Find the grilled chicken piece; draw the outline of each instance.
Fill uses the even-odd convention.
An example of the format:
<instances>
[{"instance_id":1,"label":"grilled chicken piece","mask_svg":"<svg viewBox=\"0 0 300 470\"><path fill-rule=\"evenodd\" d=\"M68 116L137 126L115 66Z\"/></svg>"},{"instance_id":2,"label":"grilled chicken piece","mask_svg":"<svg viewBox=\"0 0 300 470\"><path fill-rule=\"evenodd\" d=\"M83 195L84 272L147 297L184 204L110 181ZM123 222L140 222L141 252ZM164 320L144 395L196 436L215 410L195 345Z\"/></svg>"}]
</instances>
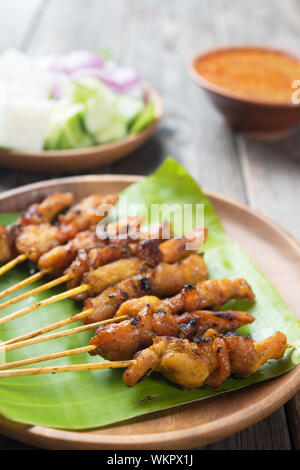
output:
<instances>
[{"instance_id":1,"label":"grilled chicken piece","mask_svg":"<svg viewBox=\"0 0 300 470\"><path fill-rule=\"evenodd\" d=\"M185 235L181 238L177 239L173 239L166 241L160 245L160 250L162 253L162 257L165 262L169 263L173 263L186 256L199 250L204 243L207 235L207 229L198 228ZM193 249L187 249L188 244L193 244Z\"/></svg>"},{"instance_id":2,"label":"grilled chicken piece","mask_svg":"<svg viewBox=\"0 0 300 470\"><path fill-rule=\"evenodd\" d=\"M133 257L126 259L118 259L118 260L100 267L87 273L83 276L83 283L89 285L88 296L94 296L102 292L110 286L123 280L146 271L148 266L145 262L138 259L138 258Z\"/></svg>"},{"instance_id":3,"label":"grilled chicken piece","mask_svg":"<svg viewBox=\"0 0 300 470\"><path fill-rule=\"evenodd\" d=\"M70 279L67 283L67 289L72 289L80 284L85 274L95 267L99 268L99 267L130 257L130 253L126 245L118 244L120 245L109 244L101 249L95 248L88 251L86 250L79 250L77 256L71 265L65 270L65 274L69 275ZM78 300L82 300L86 298L86 293L81 293L71 298ZM120 264L115 264L117 270ZM110 268L107 269L110 273Z\"/></svg>"},{"instance_id":4,"label":"grilled chicken piece","mask_svg":"<svg viewBox=\"0 0 300 470\"><path fill-rule=\"evenodd\" d=\"M95 308L93 314L85 320L88 324L113 317L123 302L128 305L129 301L127 299L134 299L133 303L136 307L134 311L138 312L148 303L144 296L141 304L138 297L148 294L147 298L151 294L163 297L175 294L181 290L185 284L191 284L196 285L200 280L207 279L208 273L205 263L201 255L190 255L189 257L175 264L161 263L154 268L148 270L145 274L134 276L106 289L103 293L96 297L87 300L85 304L84 308ZM159 304L160 300L154 297L155 301Z\"/></svg>"},{"instance_id":5,"label":"grilled chicken piece","mask_svg":"<svg viewBox=\"0 0 300 470\"><path fill-rule=\"evenodd\" d=\"M18 224L27 225L34 224L49 223L53 221L59 212L61 212L75 202L72 193L53 193L48 197L38 204L34 204L28 207L19 218L17 222Z\"/></svg>"},{"instance_id":6,"label":"grilled chicken piece","mask_svg":"<svg viewBox=\"0 0 300 470\"><path fill-rule=\"evenodd\" d=\"M166 240L162 244L160 239L143 239L147 232L139 233L140 238L136 240L130 239L131 223L135 225L139 222L139 218L132 217L126 220L126 232L127 238L122 237L114 239L108 238L109 242L116 245L114 249L105 248L95 249L88 253L80 252L70 268L67 270L67 274L72 274L72 279L68 284L67 288L72 288L80 284L84 276L88 278L88 273L91 269L95 270L99 267L122 258L136 257L146 262L150 268L158 265L161 261L174 262L186 255L185 250L187 238ZM125 233L123 228L119 229L114 223L114 232ZM194 230L188 239L199 239ZM86 298L86 294L81 294L75 298L79 300ZM176 289L165 296L178 292L180 289ZM120 226L124 226L124 221L118 222ZM170 275L174 275L174 269L171 269ZM180 287L181 289L183 285L180 280ZM166 268L163 275L167 275ZM195 279L198 273L198 269L195 274ZM161 280L157 279L157 285ZM200 246L198 241L196 247ZM98 274L94 273L91 277ZM197 233L201 232L198 229Z\"/></svg>"},{"instance_id":7,"label":"grilled chicken piece","mask_svg":"<svg viewBox=\"0 0 300 470\"><path fill-rule=\"evenodd\" d=\"M39 204L34 204L28 207L28 209L19 217L15 223L9 226L0 226L0 263L4 263L7 262L15 257L17 253L15 243L16 238L22 230L25 225L35 225L52 222L58 213L70 206L74 201L73 195L70 193L54 193L46 198Z\"/></svg>"},{"instance_id":8,"label":"grilled chicken piece","mask_svg":"<svg viewBox=\"0 0 300 470\"><path fill-rule=\"evenodd\" d=\"M113 243L107 238L101 240L95 230L90 229L79 233L71 240L67 244L58 246L41 256L38 263L39 269L50 269L55 274L59 274L68 267L65 273L69 275L73 279L78 277L78 283L74 283L70 288L80 284L82 276L85 272L92 268L96 268L101 265L115 260L122 257L119 249L119 257L113 249L109 250L106 245ZM127 247L129 241L117 240L116 243L121 244ZM109 258L108 252L115 255ZM90 260L89 264L86 260Z\"/></svg>"},{"instance_id":9,"label":"grilled chicken piece","mask_svg":"<svg viewBox=\"0 0 300 470\"><path fill-rule=\"evenodd\" d=\"M65 214L58 217L59 225L53 226L48 223L44 223L39 225L28 225L22 228L15 241L17 251L21 253L26 253L31 261L37 262L40 256L55 247L64 243L74 237L80 232L88 228L92 228L93 224L100 220L106 215L112 204L116 202L118 197L117 195L112 195L104 196L94 195L84 199Z\"/></svg>"},{"instance_id":10,"label":"grilled chicken piece","mask_svg":"<svg viewBox=\"0 0 300 470\"><path fill-rule=\"evenodd\" d=\"M161 310L157 310L154 314L146 308L137 317L117 323L98 327L96 334L91 340L91 344L98 347L90 353L93 355L98 354L108 360L126 360L131 359L136 352L150 346L154 337L159 336L172 336L192 339L200 336L214 325L214 330L220 333L225 333L229 331L234 331L238 328L246 324L253 322L254 318L249 314L245 312L232 311L224 312L198 312L194 314L186 313L180 316L172 315Z\"/></svg>"},{"instance_id":11,"label":"grilled chicken piece","mask_svg":"<svg viewBox=\"0 0 300 470\"><path fill-rule=\"evenodd\" d=\"M67 284L67 288L73 288L79 285L82 281L84 274L101 266L118 260L118 259L134 257L136 255L140 260L145 261L150 265L157 262L157 259L154 254L150 258L149 250L153 253L156 253L158 244L157 240L147 240L148 246L151 245L151 247L147 252L137 249L132 249L132 244L129 239L119 240L109 240L98 246L90 249L80 249L71 265L66 269L65 274L69 275L71 279ZM143 241L133 246L145 245Z\"/></svg>"},{"instance_id":12,"label":"grilled chicken piece","mask_svg":"<svg viewBox=\"0 0 300 470\"><path fill-rule=\"evenodd\" d=\"M13 233L11 227L8 227L0 225L0 263L5 263L12 259L16 256L16 252L14 244L14 238Z\"/></svg>"},{"instance_id":13,"label":"grilled chicken piece","mask_svg":"<svg viewBox=\"0 0 300 470\"><path fill-rule=\"evenodd\" d=\"M99 195L95 194L84 199L74 206L64 215L60 215L58 219L62 233L63 233L66 241L74 238L76 234L87 229L92 225L97 223L106 217L112 206L116 204L119 198L117 194Z\"/></svg>"},{"instance_id":14,"label":"grilled chicken piece","mask_svg":"<svg viewBox=\"0 0 300 470\"><path fill-rule=\"evenodd\" d=\"M117 221L109 223L102 227L100 223L98 232L98 236L103 239L107 238L114 241L117 240L125 240L134 239L135 235L137 235L140 231L141 225L144 219L143 217L137 216L127 216Z\"/></svg>"},{"instance_id":15,"label":"grilled chicken piece","mask_svg":"<svg viewBox=\"0 0 300 470\"><path fill-rule=\"evenodd\" d=\"M139 238L140 240L151 239L156 240L160 243L164 241L169 240L174 238L174 234L172 230L171 229L171 224L166 221L162 223L153 224L148 230L140 232Z\"/></svg>"},{"instance_id":16,"label":"grilled chicken piece","mask_svg":"<svg viewBox=\"0 0 300 470\"><path fill-rule=\"evenodd\" d=\"M173 297L165 299L160 301L156 298L152 296L144 299L139 299L138 307L150 305L153 310L159 308L173 314L179 314L185 312L191 312L206 308L217 308L231 299L253 301L255 296L249 284L243 279L230 280L228 279L210 280L201 281L194 287L191 285L186 285L181 292ZM133 300L131 304L124 303L115 315L120 316L126 314L131 316L130 309L134 310L132 315L136 315L136 308Z\"/></svg>"},{"instance_id":17,"label":"grilled chicken piece","mask_svg":"<svg viewBox=\"0 0 300 470\"><path fill-rule=\"evenodd\" d=\"M116 239L126 239L133 243L137 243L141 241L150 239L152 240L156 240L160 243L167 240L174 238L174 234L171 229L171 226L169 222L165 222L157 224L153 224L148 230L140 230L143 222L145 218L138 216L128 216L120 221L108 224L104 227L100 227L100 231L99 235L103 236L99 238L105 238L106 234L109 239L113 241Z\"/></svg>"},{"instance_id":18,"label":"grilled chicken piece","mask_svg":"<svg viewBox=\"0 0 300 470\"><path fill-rule=\"evenodd\" d=\"M150 265L145 261L141 261L136 258L131 258L128 260L120 260L100 268L90 271L83 276L83 282L90 286L88 293L89 296L94 296L100 294L104 290L113 284L141 273ZM184 245L182 242L179 248L177 239L172 239L160 244L159 248L162 253L162 258L164 262L177 261L185 254L186 239L184 239ZM160 258L160 256L152 256L152 262L157 262ZM167 249L164 248L167 244ZM130 269L127 267L131 265Z\"/></svg>"},{"instance_id":19,"label":"grilled chicken piece","mask_svg":"<svg viewBox=\"0 0 300 470\"><path fill-rule=\"evenodd\" d=\"M42 254L43 254L54 248L56 246L63 243L64 239L61 235L59 227L47 223L43 223L38 225L29 225L25 226L17 237L15 242L16 244L16 248L19 253L23 253L27 254L29 260L36 263Z\"/></svg>"},{"instance_id":20,"label":"grilled chicken piece","mask_svg":"<svg viewBox=\"0 0 300 470\"><path fill-rule=\"evenodd\" d=\"M197 287L187 286L178 294L172 298L163 300L163 308L173 313L190 312L205 308L218 308L229 300L233 299L238 300L254 301L255 296L250 286L244 278L232 280L228 279L214 280L209 280L197 283Z\"/></svg>"},{"instance_id":21,"label":"grilled chicken piece","mask_svg":"<svg viewBox=\"0 0 300 470\"><path fill-rule=\"evenodd\" d=\"M99 239L94 231L86 230L87 231L80 232L71 240L67 244L63 245L57 246L40 257L38 264L39 269L50 269L54 274L58 274L68 267L73 260L77 254L77 251L81 248L89 249L89 248L97 246L101 247L101 248L105 246L105 242Z\"/></svg>"},{"instance_id":22,"label":"grilled chicken piece","mask_svg":"<svg viewBox=\"0 0 300 470\"><path fill-rule=\"evenodd\" d=\"M260 366L270 359L278 359L282 358L288 346L285 333L277 332L262 341L255 341L249 337L244 337L231 334L224 336L207 338L202 336L198 341L193 343L186 339L163 337L154 338L152 346L137 353L134 358L136 362L124 372L123 378L126 385L131 387L146 377L150 375L152 371L158 371L171 381L187 389L194 389L206 385L213 387L218 387L231 375L241 377L249 376L258 370Z\"/></svg>"}]
</instances>

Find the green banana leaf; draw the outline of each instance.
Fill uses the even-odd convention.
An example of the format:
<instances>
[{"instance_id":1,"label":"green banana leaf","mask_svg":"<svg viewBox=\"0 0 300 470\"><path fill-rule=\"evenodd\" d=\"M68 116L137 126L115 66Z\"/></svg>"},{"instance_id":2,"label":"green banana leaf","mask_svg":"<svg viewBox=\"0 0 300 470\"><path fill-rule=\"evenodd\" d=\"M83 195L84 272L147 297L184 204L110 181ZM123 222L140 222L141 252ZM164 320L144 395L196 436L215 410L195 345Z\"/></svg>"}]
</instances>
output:
<instances>
[{"instance_id":1,"label":"green banana leaf","mask_svg":"<svg viewBox=\"0 0 300 470\"><path fill-rule=\"evenodd\" d=\"M250 305L244 302L231 302L230 307L249 311L257 318L253 324L242 328L242 334L250 334L257 338L265 337L279 329L287 334L288 342L296 347L287 351L283 359L279 361L269 361L255 374L245 379L230 379L217 389L206 387L191 391L183 390L168 381L157 373L129 390L122 382L122 370L113 370L82 372L26 377L2 378L0 382L0 414L14 421L76 430L104 426L151 412L202 399L233 390L283 374L291 369L300 362L300 323L289 310L272 285L236 243L230 241L214 209L190 175L175 161L168 158L157 171L143 182L131 186L122 192L128 197L129 205L139 202L150 208L151 204L204 204L205 224L209 231L208 239L205 245L205 258L211 278L230 277L245 277L252 286L256 295L256 301ZM62 319L80 311L81 305L71 300L66 300L38 310L0 327L0 336L1 342ZM86 332L64 338L36 345L1 354L2 361L12 361L87 345L91 334ZM0 291L28 276L31 266L25 264L0 277ZM57 365L101 361L101 358L90 357L87 353L76 356L58 359L38 365ZM56 288L17 304L18 309L54 294L61 292L63 288ZM10 223L17 215L5 214L0 216L0 223ZM16 305L1 311L2 317L16 310ZM118 207L119 213L122 217L122 208Z\"/></svg>"}]
</instances>

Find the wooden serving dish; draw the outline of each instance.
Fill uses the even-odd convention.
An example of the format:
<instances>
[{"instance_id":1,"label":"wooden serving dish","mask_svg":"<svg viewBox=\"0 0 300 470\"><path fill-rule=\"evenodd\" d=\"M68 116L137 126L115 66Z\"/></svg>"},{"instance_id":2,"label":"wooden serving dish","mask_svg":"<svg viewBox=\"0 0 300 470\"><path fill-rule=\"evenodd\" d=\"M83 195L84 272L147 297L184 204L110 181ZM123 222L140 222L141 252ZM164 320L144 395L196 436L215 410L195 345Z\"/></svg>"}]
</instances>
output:
<instances>
[{"instance_id":1,"label":"wooden serving dish","mask_svg":"<svg viewBox=\"0 0 300 470\"><path fill-rule=\"evenodd\" d=\"M228 51L245 51L250 50L268 52L287 56L300 61L300 59L291 55L287 52L272 48L253 46L233 46L235 47L216 48L197 55L191 60L188 66L188 72L191 78L204 90L215 107L225 118L230 125L235 129L257 138L276 138L284 136L290 133L295 126L300 122L300 104L264 102L249 98L240 97L229 91L205 79L197 70L197 64L207 57L217 52ZM295 91L291 88L291 95Z\"/></svg>"},{"instance_id":2,"label":"wooden serving dish","mask_svg":"<svg viewBox=\"0 0 300 470\"><path fill-rule=\"evenodd\" d=\"M118 141L106 144L99 145L82 149L32 152L25 152L20 150L6 149L0 149L0 166L15 169L34 172L66 172L83 170L112 163L126 156L141 146L154 132L158 123L161 119L163 114L163 106L161 97L149 84L143 84L147 102L153 101L155 109L155 120L139 133L130 135Z\"/></svg>"},{"instance_id":3,"label":"wooden serving dish","mask_svg":"<svg viewBox=\"0 0 300 470\"><path fill-rule=\"evenodd\" d=\"M236 391L194 403L147 415L108 427L77 432L34 426L27 426L12 422L0 417L0 432L14 438L36 446L53 449L185 449L207 444L221 439L261 420L281 406L300 389L300 365L287 374L271 380ZM206 191L230 236L239 243L276 287L292 311L300 318L299 298L300 270L300 248L298 242L276 224L261 214L236 201L209 191ZM96 175L72 177L52 180L34 184L0 194L0 212L14 212L22 210L30 204L54 191L73 191L78 199L94 193L118 192L133 182L142 181L143 177L116 175Z\"/></svg>"}]
</instances>

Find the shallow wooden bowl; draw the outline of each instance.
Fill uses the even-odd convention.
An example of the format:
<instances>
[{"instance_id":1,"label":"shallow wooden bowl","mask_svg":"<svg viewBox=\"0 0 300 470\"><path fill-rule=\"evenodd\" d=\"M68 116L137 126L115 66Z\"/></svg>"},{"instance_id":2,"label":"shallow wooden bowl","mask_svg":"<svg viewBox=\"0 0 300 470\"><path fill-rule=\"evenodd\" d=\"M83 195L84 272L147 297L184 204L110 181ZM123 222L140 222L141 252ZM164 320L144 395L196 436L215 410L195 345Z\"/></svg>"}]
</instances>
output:
<instances>
[{"instance_id":1,"label":"shallow wooden bowl","mask_svg":"<svg viewBox=\"0 0 300 470\"><path fill-rule=\"evenodd\" d=\"M81 149L49 151L31 152L27 152L16 150L0 149L0 166L21 170L35 172L66 172L83 170L98 166L112 163L126 156L141 146L153 133L163 114L163 106L161 97L149 84L143 84L147 102L153 101L155 109L155 120L143 130L139 133L128 136L118 141L114 142Z\"/></svg>"},{"instance_id":2,"label":"shallow wooden bowl","mask_svg":"<svg viewBox=\"0 0 300 470\"><path fill-rule=\"evenodd\" d=\"M275 138L284 136L288 134L292 131L293 127L300 123L300 104L296 105L291 103L279 104L264 102L238 97L233 93L207 80L198 73L197 68L197 64L208 56L219 51L237 51L256 50L279 53L294 58L299 59L286 52L276 49L263 47L245 46L235 46L237 47L216 48L197 55L191 60L188 66L188 71L191 78L204 90L215 107L225 118L230 125L235 129L257 138ZM294 90L291 87L291 97Z\"/></svg>"},{"instance_id":3,"label":"shallow wooden bowl","mask_svg":"<svg viewBox=\"0 0 300 470\"><path fill-rule=\"evenodd\" d=\"M180 406L164 411L150 414L112 426L80 432L73 432L36 426L26 426L12 422L0 417L0 432L27 443L41 447L56 449L186 449L214 442L253 424L264 418L282 405L300 389L300 366L282 376L238 391L228 393L191 404ZM275 285L291 309L300 318L299 298L300 270L300 251L299 244L279 226L259 213L238 202L206 190L230 236L240 244ZM73 191L78 198L94 193L118 192L133 182L142 181L143 177L116 175L96 175L55 179L9 191L0 195L0 212L20 211L30 204L42 198L53 191Z\"/></svg>"}]
</instances>

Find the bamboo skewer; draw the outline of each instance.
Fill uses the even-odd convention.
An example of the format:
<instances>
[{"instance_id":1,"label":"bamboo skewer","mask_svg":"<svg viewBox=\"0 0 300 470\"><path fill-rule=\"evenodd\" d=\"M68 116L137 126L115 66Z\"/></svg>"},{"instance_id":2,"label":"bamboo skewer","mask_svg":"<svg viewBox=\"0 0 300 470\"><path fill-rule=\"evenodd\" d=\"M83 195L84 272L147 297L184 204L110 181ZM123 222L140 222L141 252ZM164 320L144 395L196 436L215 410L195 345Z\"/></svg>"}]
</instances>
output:
<instances>
[{"instance_id":1,"label":"bamboo skewer","mask_svg":"<svg viewBox=\"0 0 300 470\"><path fill-rule=\"evenodd\" d=\"M1 310L25 299L58 285L69 280L69 275L65 275L60 277L42 285L36 288L22 294L1 304L0 305L0 310ZM41 275L37 278L39 279L49 272L51 271L49 270L45 270L46 272L41 271L41 272L36 274L40 274ZM26 281L25 279L24 282Z\"/></svg>"},{"instance_id":2,"label":"bamboo skewer","mask_svg":"<svg viewBox=\"0 0 300 470\"><path fill-rule=\"evenodd\" d=\"M15 258L7 263L0 267L0 275L2 275L8 271L13 268L17 265L21 263L27 259L27 255L25 254L20 254Z\"/></svg>"},{"instance_id":3,"label":"bamboo skewer","mask_svg":"<svg viewBox=\"0 0 300 470\"><path fill-rule=\"evenodd\" d=\"M62 293L58 294L46 299L35 303L25 308L13 313L6 316L0 319L0 325L4 324L14 319L18 318L39 308L49 305L53 303L70 297L86 291L89 289L89 285L83 284L79 286Z\"/></svg>"},{"instance_id":4,"label":"bamboo skewer","mask_svg":"<svg viewBox=\"0 0 300 470\"><path fill-rule=\"evenodd\" d=\"M40 271L12 286L8 288L0 293L0 299L1 299L22 288L40 279L50 272L50 270L44 270ZM0 304L0 308L4 308L1 306L4 304Z\"/></svg>"},{"instance_id":5,"label":"bamboo skewer","mask_svg":"<svg viewBox=\"0 0 300 470\"><path fill-rule=\"evenodd\" d=\"M66 330L41 337L41 336L18 342L10 344L0 343L0 352L5 352L17 349L44 342L59 338L68 336L93 329L100 325L103 325L116 322L123 321L129 317L126 315L119 317L101 321Z\"/></svg>"},{"instance_id":6,"label":"bamboo skewer","mask_svg":"<svg viewBox=\"0 0 300 470\"><path fill-rule=\"evenodd\" d=\"M20 341L24 341L49 332L69 324L87 317L93 313L94 309L90 308L72 316L60 321L39 329L33 331L23 335L11 339L4 342L0 344L0 347L4 345L12 344Z\"/></svg>"},{"instance_id":7,"label":"bamboo skewer","mask_svg":"<svg viewBox=\"0 0 300 470\"><path fill-rule=\"evenodd\" d=\"M126 361L116 361L97 363L76 364L61 366L54 366L33 368L14 370L6 370L0 371L0 378L22 376L50 374L79 371L98 370L108 369L115 368L126 368L135 363L135 360L130 360Z\"/></svg>"},{"instance_id":8,"label":"bamboo skewer","mask_svg":"<svg viewBox=\"0 0 300 470\"><path fill-rule=\"evenodd\" d=\"M7 363L3 364L0 364L0 370L10 369L17 367L36 363L69 356L91 351L97 348L96 346L90 345L88 346L80 347L78 348L60 352L45 355L26 359Z\"/></svg>"}]
</instances>

